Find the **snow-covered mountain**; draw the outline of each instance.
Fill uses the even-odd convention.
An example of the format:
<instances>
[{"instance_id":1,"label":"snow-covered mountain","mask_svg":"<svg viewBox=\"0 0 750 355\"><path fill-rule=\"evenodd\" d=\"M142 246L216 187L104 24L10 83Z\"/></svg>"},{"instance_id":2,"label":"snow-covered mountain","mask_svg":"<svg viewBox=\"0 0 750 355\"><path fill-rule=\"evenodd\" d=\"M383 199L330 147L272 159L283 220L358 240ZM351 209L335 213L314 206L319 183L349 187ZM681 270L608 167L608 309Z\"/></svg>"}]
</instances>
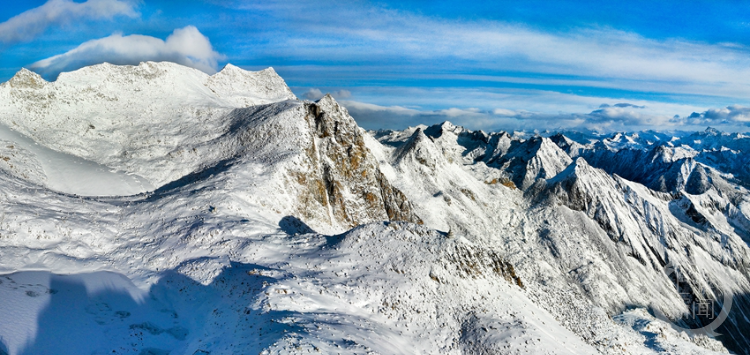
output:
<instances>
[{"instance_id":1,"label":"snow-covered mountain","mask_svg":"<svg viewBox=\"0 0 750 355\"><path fill-rule=\"evenodd\" d=\"M68 354L405 353L491 354L682 353L747 353L750 310L750 207L746 158L749 137L712 131L674 136L651 132L582 139L563 133L544 137L470 130L447 123L395 131L365 132L331 95L314 102L298 100L272 68L252 73L230 65L212 76L171 63L143 63L138 66L97 65L61 75L52 83L25 69L0 87L0 300L0 354ZM712 302L714 314L728 308L726 319L715 328L709 315L691 315L690 304ZM684 330L709 326L706 332Z\"/></svg>"},{"instance_id":2,"label":"snow-covered mountain","mask_svg":"<svg viewBox=\"0 0 750 355\"><path fill-rule=\"evenodd\" d=\"M419 129L432 134L433 151L443 152L446 161L457 162L451 168L462 170L467 176L460 180L451 179L445 168L429 180L453 180L446 186L471 186L469 181L483 181L486 186L501 190L507 196L495 197L496 192L482 191L477 201L458 199L463 205L456 209L472 213L453 219L442 215L440 220L461 226L461 231L501 252L513 264L535 302L554 314L570 329L603 352L610 352L626 343L627 335L610 333L615 329L610 319L598 319L593 309L600 309L616 321L623 319L630 309L643 309L693 328L711 324L710 319L692 316L688 306L710 301L716 307L711 310L718 315L725 300L732 300L728 320L710 331L734 351L743 353L747 347L748 273L748 196L746 187L731 157L720 161L705 159L702 154L715 152L696 145L678 144L685 139L662 139L615 146L610 138L580 143L561 134L523 138L503 132L493 133L474 132L445 123ZM437 184L424 181L414 185L403 174L394 180L418 206L417 210L436 210L437 201L423 204L412 185L427 186ZM383 144L402 150L405 133L381 131L373 133ZM422 195L445 196L445 191L424 191ZM680 281L670 270L680 269ZM660 345L661 351L677 351ZM493 206L489 203L499 200L503 203ZM741 147L743 142L733 142L735 147ZM747 139L739 134L733 139Z\"/></svg>"}]
</instances>

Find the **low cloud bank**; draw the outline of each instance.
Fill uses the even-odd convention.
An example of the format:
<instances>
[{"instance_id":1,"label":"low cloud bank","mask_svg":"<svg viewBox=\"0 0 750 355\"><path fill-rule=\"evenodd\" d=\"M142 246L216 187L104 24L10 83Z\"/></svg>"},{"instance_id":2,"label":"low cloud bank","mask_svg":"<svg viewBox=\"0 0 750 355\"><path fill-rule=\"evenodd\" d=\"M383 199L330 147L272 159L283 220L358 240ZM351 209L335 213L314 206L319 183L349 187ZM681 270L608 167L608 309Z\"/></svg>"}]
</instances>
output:
<instances>
[{"instance_id":1,"label":"low cloud bank","mask_svg":"<svg viewBox=\"0 0 750 355\"><path fill-rule=\"evenodd\" d=\"M587 113L550 113L498 108L491 110L483 110L475 108L453 108L438 110L426 110L396 106L382 106L348 100L341 102L362 127L369 129L400 129L421 124L429 125L449 120L454 123L471 129L498 130L541 130L572 129L591 130L601 132L651 130L697 130L709 125L720 127L730 130L750 126L750 107L732 106L719 109L710 109L702 113L694 113L688 117L682 118L678 115L657 114L645 110L646 106L624 103L611 105L603 104L597 109Z\"/></svg>"},{"instance_id":2,"label":"low cloud bank","mask_svg":"<svg viewBox=\"0 0 750 355\"><path fill-rule=\"evenodd\" d=\"M673 120L679 123L682 123L698 125L699 124L704 125L737 124L745 126L750 126L750 107L746 107L737 105L733 105L722 108L709 109L701 113L695 112L684 118L676 117Z\"/></svg>"}]
</instances>

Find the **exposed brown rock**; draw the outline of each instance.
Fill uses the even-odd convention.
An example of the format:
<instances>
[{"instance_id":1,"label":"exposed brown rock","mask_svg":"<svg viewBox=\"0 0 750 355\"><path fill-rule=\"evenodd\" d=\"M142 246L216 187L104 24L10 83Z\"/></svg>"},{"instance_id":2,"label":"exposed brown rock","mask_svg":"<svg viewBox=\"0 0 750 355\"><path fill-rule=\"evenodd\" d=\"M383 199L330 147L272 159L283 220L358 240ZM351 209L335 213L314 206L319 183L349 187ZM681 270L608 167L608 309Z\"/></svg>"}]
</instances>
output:
<instances>
[{"instance_id":1,"label":"exposed brown rock","mask_svg":"<svg viewBox=\"0 0 750 355\"><path fill-rule=\"evenodd\" d=\"M421 219L414 213L412 206L403 193L391 185L380 170L378 164L367 149L360 129L345 109L338 104L332 97L327 96L315 103L308 103L306 119L313 134L312 145L307 151L311 174L304 176L296 176L297 182L306 187L309 193L300 195L303 208L302 214L309 218L314 208L307 208L311 203L329 207L332 221L351 227L368 222L388 220L422 223Z\"/></svg>"},{"instance_id":2,"label":"exposed brown rock","mask_svg":"<svg viewBox=\"0 0 750 355\"><path fill-rule=\"evenodd\" d=\"M13 77L8 81L9 85L14 88L22 88L39 89L43 88L46 81L39 75L24 68L22 69Z\"/></svg>"}]
</instances>

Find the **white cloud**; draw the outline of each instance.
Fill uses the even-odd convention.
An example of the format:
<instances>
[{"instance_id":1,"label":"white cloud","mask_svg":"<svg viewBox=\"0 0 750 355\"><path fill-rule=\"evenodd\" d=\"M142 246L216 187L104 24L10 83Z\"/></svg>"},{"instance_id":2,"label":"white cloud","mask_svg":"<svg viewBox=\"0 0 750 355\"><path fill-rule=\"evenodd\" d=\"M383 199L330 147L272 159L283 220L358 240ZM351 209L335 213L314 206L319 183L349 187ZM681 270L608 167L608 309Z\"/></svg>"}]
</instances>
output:
<instances>
[{"instance_id":1,"label":"white cloud","mask_svg":"<svg viewBox=\"0 0 750 355\"><path fill-rule=\"evenodd\" d=\"M516 111L501 108L497 108L492 111L492 113L495 115L501 116L512 117L517 115Z\"/></svg>"},{"instance_id":2,"label":"white cloud","mask_svg":"<svg viewBox=\"0 0 750 355\"><path fill-rule=\"evenodd\" d=\"M333 96L338 99L346 99L351 97L352 95L350 91L349 90L341 89L343 90L339 90L332 93Z\"/></svg>"},{"instance_id":3,"label":"white cloud","mask_svg":"<svg viewBox=\"0 0 750 355\"><path fill-rule=\"evenodd\" d=\"M324 95L321 90L316 88L312 88L303 94L303 97L309 100L317 100L323 97Z\"/></svg>"},{"instance_id":4,"label":"white cloud","mask_svg":"<svg viewBox=\"0 0 750 355\"><path fill-rule=\"evenodd\" d=\"M32 64L30 68L48 77L56 77L60 72L73 70L86 66L104 62L121 65L128 64L137 64L143 61L169 61L199 69L210 74L216 72L218 65L217 61L225 57L214 50L208 38L202 34L193 25L176 30L164 40L153 37L141 35L130 35L114 34L108 37L88 41L65 53L42 60Z\"/></svg>"},{"instance_id":5,"label":"white cloud","mask_svg":"<svg viewBox=\"0 0 750 355\"><path fill-rule=\"evenodd\" d=\"M317 88L311 88L302 95L305 99L312 100L317 100L321 98L326 95L319 89ZM346 99L351 97L351 92L348 90L343 89L331 92L330 93L333 97L337 99Z\"/></svg>"},{"instance_id":6,"label":"white cloud","mask_svg":"<svg viewBox=\"0 0 750 355\"><path fill-rule=\"evenodd\" d=\"M383 106L369 103L353 101L350 100L340 101L344 105L350 110L364 111L381 112L388 114L393 114L407 116L414 116L422 114L424 112L417 110L400 106Z\"/></svg>"},{"instance_id":7,"label":"white cloud","mask_svg":"<svg viewBox=\"0 0 750 355\"><path fill-rule=\"evenodd\" d=\"M431 114L444 116L452 118L461 117L468 117L480 115L487 115L477 108L468 108L464 109L456 108L449 108L446 109L435 111Z\"/></svg>"},{"instance_id":8,"label":"white cloud","mask_svg":"<svg viewBox=\"0 0 750 355\"><path fill-rule=\"evenodd\" d=\"M750 126L750 107L746 107L737 105L733 105L722 108L715 108L709 109L701 113L694 112L682 121L689 124L699 125L700 124L710 124L714 125L721 124L740 124ZM675 121L680 121L679 117L675 117Z\"/></svg>"},{"instance_id":9,"label":"white cloud","mask_svg":"<svg viewBox=\"0 0 750 355\"><path fill-rule=\"evenodd\" d=\"M382 128L399 129L420 124L432 124L448 121L473 129L482 129L492 131L502 130L575 129L589 129L603 132L648 129L658 130L692 129L700 128L701 122L687 122L675 120L673 114L643 110L643 105L629 104L607 105L586 113L566 112L546 112L499 108L485 111L477 108L452 108L440 110L426 110L406 108L401 106L383 106L354 101L341 101L360 125L368 129L377 129ZM667 105L667 111L684 108L682 106ZM746 116L735 115L735 117L750 118L750 108L745 108ZM593 100L601 100L598 98L589 98Z\"/></svg>"},{"instance_id":10,"label":"white cloud","mask_svg":"<svg viewBox=\"0 0 750 355\"><path fill-rule=\"evenodd\" d=\"M357 87L356 100L342 100L341 102L361 125L368 129L388 128L399 129L420 124L433 124L447 120L471 129L496 130L574 129L583 128L601 131L651 129L659 131L681 129L706 129L684 122L672 120L675 115L685 115L695 111L702 112L706 108L700 106L643 100L628 100L616 98L585 96L547 91L509 88L414 88L392 87Z\"/></svg>"},{"instance_id":11,"label":"white cloud","mask_svg":"<svg viewBox=\"0 0 750 355\"><path fill-rule=\"evenodd\" d=\"M451 108L439 110L420 110L398 106L382 106L368 103L345 100L340 102L345 106L359 125L367 129L379 129L383 128L396 129L402 129L408 126L414 126L420 124L433 124L447 121L473 128L488 129L493 129L502 123L507 123L517 127L517 121L515 124L509 121L505 122L501 119L490 117L490 113L476 108Z\"/></svg>"},{"instance_id":12,"label":"white cloud","mask_svg":"<svg viewBox=\"0 0 750 355\"><path fill-rule=\"evenodd\" d=\"M117 0L91 0L81 3L77 3L70 0L50 0L42 6L27 11L15 16L0 24L0 42L9 43L30 40L43 32L50 26L55 25L66 24L85 19L110 19L119 15L131 17L138 17L132 2Z\"/></svg>"},{"instance_id":13,"label":"white cloud","mask_svg":"<svg viewBox=\"0 0 750 355\"><path fill-rule=\"evenodd\" d=\"M294 32L287 31L267 48L275 54L299 59L326 58L372 64L386 70L390 68L404 77L410 77L412 67L405 67L403 63L411 63L424 78L488 71L499 71L550 75L514 76L501 77L499 81L537 82L547 86L556 84L601 87L630 90L705 95L714 95L746 99L750 94L750 48L737 44L695 42L682 39L652 39L635 33L603 28L579 28L566 31L546 31L518 24L487 20L473 21L436 18L374 6L343 6L339 2L289 5L284 2L273 2L265 8L276 8L277 15L289 21L282 23ZM494 80L491 75L485 80Z\"/></svg>"},{"instance_id":14,"label":"white cloud","mask_svg":"<svg viewBox=\"0 0 750 355\"><path fill-rule=\"evenodd\" d=\"M642 106L636 105L629 103L619 103L612 105L610 105L606 103L599 105L600 108L616 107L621 108L633 108L642 109L646 108L646 106Z\"/></svg>"}]
</instances>

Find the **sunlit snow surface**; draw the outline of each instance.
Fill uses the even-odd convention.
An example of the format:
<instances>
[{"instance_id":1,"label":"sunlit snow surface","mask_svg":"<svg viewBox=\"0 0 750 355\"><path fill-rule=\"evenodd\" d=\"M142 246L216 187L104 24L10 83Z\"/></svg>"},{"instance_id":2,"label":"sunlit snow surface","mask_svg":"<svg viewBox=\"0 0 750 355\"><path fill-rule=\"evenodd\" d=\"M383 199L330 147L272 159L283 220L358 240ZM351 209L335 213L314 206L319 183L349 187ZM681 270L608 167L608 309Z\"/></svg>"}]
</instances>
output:
<instances>
[{"instance_id":1,"label":"sunlit snow surface","mask_svg":"<svg viewBox=\"0 0 750 355\"><path fill-rule=\"evenodd\" d=\"M194 354L198 351L222 354L257 353L269 349L274 353L377 353L381 354L462 353L465 348L490 349L505 353L594 354L594 350L556 322L550 314L530 303L520 290L501 279L464 277L452 267L443 253L468 242L446 239L438 233L402 224L388 226L375 225L359 228L345 236L333 238L312 234L293 237L285 235L252 238L252 244L239 257L256 263L231 263L204 285L200 280L209 260L195 260L160 275L159 280L144 293L119 274L100 272L70 275L56 275L45 272L21 272L0 276L0 314L19 321L1 323L0 330L11 354L141 354L148 350L154 353ZM443 280L437 283L430 274ZM479 272L493 273L490 268Z\"/></svg>"},{"instance_id":2,"label":"sunlit snow surface","mask_svg":"<svg viewBox=\"0 0 750 355\"><path fill-rule=\"evenodd\" d=\"M24 149L34 154L35 159L40 163L46 178L44 182L47 187L56 191L84 196L125 196L153 190L154 186L144 178L136 175L114 170L100 164L69 154L62 153L40 145L32 140L0 124L0 140L15 145L17 149Z\"/></svg>"}]
</instances>

